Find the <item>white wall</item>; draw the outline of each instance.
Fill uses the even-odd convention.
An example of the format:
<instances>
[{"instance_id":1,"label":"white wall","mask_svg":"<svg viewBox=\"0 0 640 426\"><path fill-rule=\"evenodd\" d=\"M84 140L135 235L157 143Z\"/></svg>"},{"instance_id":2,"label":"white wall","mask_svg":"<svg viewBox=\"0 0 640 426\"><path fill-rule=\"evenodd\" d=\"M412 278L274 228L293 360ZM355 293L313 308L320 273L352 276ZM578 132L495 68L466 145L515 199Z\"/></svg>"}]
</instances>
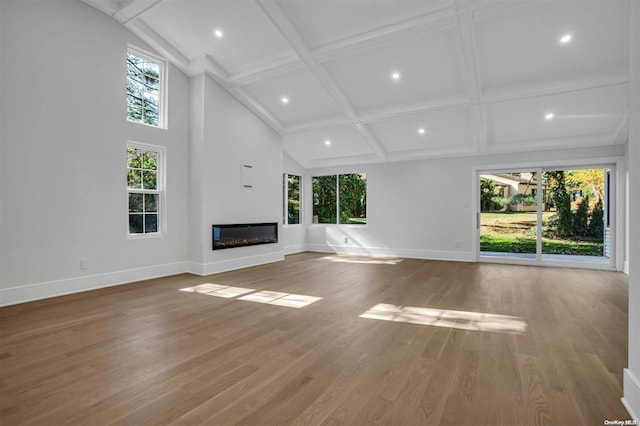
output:
<instances>
[{"instance_id":1,"label":"white wall","mask_svg":"<svg viewBox=\"0 0 640 426\"><path fill-rule=\"evenodd\" d=\"M187 257L187 188L189 79L174 67L169 67L169 130L164 130L127 122L125 109L126 55L127 43L146 48L138 39L111 18L78 1L40 1L2 0L1 26L2 88L0 111L2 118L2 183L1 248L0 303L6 304L135 280L185 270ZM128 139L167 147L167 234L164 239L127 240L126 145ZM88 269L80 270L80 258L88 259Z\"/></svg>"},{"instance_id":2,"label":"white wall","mask_svg":"<svg viewBox=\"0 0 640 426\"><path fill-rule=\"evenodd\" d=\"M591 159L624 156L624 146L618 145L591 149L468 157L417 161L347 167L307 170L305 194L311 194L311 176L339 173L366 172L368 181L367 208L367 227L352 225L342 226L320 225L310 225L307 231L307 241L309 250L455 260L474 260L473 247L472 168L477 167L505 166L510 164L537 163L547 161ZM305 213L309 225L311 215L311 204L307 203ZM343 237L349 239L345 244Z\"/></svg>"},{"instance_id":3,"label":"white wall","mask_svg":"<svg viewBox=\"0 0 640 426\"><path fill-rule=\"evenodd\" d=\"M307 248L306 242L307 236L307 229L305 225L304 208L301 212L302 216L302 223L299 225L284 225L283 234L283 241L285 254L290 254L305 251ZM304 188L305 182L305 169L294 159L284 152L283 157L283 167L284 173L298 175L302 177L302 188ZM306 191L302 190L301 193L303 206L307 203L307 199L304 196Z\"/></svg>"},{"instance_id":4,"label":"white wall","mask_svg":"<svg viewBox=\"0 0 640 426\"><path fill-rule=\"evenodd\" d=\"M191 102L192 144L190 171L192 186L190 193L190 206L199 211L191 214L190 228L192 261L191 271L201 275L284 259L282 238L277 244L272 244L213 251L212 246L212 224L227 224L261 222L275 222L279 224L279 234L282 235L282 186L283 154L281 137L231 96L208 76L197 76L192 79L191 91L196 99ZM253 188L244 188L241 183L241 167L244 163L253 167ZM198 91L205 93L201 100Z\"/></svg>"},{"instance_id":5,"label":"white wall","mask_svg":"<svg viewBox=\"0 0 640 426\"><path fill-rule=\"evenodd\" d=\"M624 372L624 395L623 402L630 413L636 420L640 421L640 223L637 216L640 211L640 2L633 1L631 5L630 17L631 21L630 64L630 81L629 88L630 94L629 117L628 165L629 175L629 212L634 216L630 219L629 240L629 316L628 367Z\"/></svg>"}]
</instances>

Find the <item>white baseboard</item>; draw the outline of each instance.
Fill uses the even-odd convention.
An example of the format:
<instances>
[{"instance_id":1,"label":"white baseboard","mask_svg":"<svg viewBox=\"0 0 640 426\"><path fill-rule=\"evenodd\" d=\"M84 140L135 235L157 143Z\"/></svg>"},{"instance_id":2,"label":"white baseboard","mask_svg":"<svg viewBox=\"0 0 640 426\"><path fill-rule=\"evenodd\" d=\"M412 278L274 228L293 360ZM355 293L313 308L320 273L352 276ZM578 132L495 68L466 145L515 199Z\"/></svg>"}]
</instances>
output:
<instances>
[{"instance_id":1,"label":"white baseboard","mask_svg":"<svg viewBox=\"0 0 640 426\"><path fill-rule=\"evenodd\" d=\"M625 260L623 264L623 272L628 275L629 275L629 261L627 260Z\"/></svg>"},{"instance_id":2,"label":"white baseboard","mask_svg":"<svg viewBox=\"0 0 640 426\"><path fill-rule=\"evenodd\" d=\"M640 380L634 375L632 371L628 369L624 369L623 374L623 379L624 395L621 401L632 418L638 422L640 422Z\"/></svg>"},{"instance_id":3,"label":"white baseboard","mask_svg":"<svg viewBox=\"0 0 640 426\"><path fill-rule=\"evenodd\" d=\"M471 262L475 260L472 253L468 252L428 250L387 248L349 246L331 246L324 244L308 244L306 250L315 252L360 255L396 257L419 259L457 261Z\"/></svg>"},{"instance_id":4,"label":"white baseboard","mask_svg":"<svg viewBox=\"0 0 640 426\"><path fill-rule=\"evenodd\" d=\"M65 295L139 281L173 275L188 272L188 261L138 268L71 278L25 285L3 289L0 289L0 306L6 306Z\"/></svg>"},{"instance_id":5,"label":"white baseboard","mask_svg":"<svg viewBox=\"0 0 640 426\"><path fill-rule=\"evenodd\" d=\"M283 251L276 252L246 257L223 260L215 262L205 263L189 262L188 272L202 276L239 269L254 266L285 260Z\"/></svg>"},{"instance_id":6,"label":"white baseboard","mask_svg":"<svg viewBox=\"0 0 640 426\"><path fill-rule=\"evenodd\" d=\"M302 252L307 251L307 245L305 244L298 244L294 245L284 246L284 254L286 255L298 253Z\"/></svg>"}]
</instances>

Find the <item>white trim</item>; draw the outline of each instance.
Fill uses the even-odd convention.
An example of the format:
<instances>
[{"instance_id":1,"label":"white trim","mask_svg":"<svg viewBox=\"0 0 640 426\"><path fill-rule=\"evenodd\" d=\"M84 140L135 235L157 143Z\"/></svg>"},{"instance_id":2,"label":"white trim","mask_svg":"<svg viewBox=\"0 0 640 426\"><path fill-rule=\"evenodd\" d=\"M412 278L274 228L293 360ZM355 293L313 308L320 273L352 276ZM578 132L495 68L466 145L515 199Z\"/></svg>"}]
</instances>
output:
<instances>
[{"instance_id":1,"label":"white trim","mask_svg":"<svg viewBox=\"0 0 640 426\"><path fill-rule=\"evenodd\" d=\"M489 263L510 264L528 266L536 266L555 267L581 269L601 270L610 271L616 271L616 268L611 265L610 262L599 262L559 260L543 260L539 261L535 259L528 259L508 258L488 256L480 256L477 261L480 263Z\"/></svg>"},{"instance_id":2,"label":"white trim","mask_svg":"<svg viewBox=\"0 0 640 426\"><path fill-rule=\"evenodd\" d=\"M0 289L0 306L6 306L71 294L145 280L169 276L188 272L188 262L185 261L123 270L112 272L69 278Z\"/></svg>"},{"instance_id":3,"label":"white trim","mask_svg":"<svg viewBox=\"0 0 640 426\"><path fill-rule=\"evenodd\" d=\"M625 368L623 371L623 383L624 395L620 400L632 418L638 422L640 422L640 381L629 368Z\"/></svg>"},{"instance_id":4,"label":"white trim","mask_svg":"<svg viewBox=\"0 0 640 426\"><path fill-rule=\"evenodd\" d=\"M284 251L279 251L260 255L241 257L208 263L188 262L188 272L202 276L245 268L284 260Z\"/></svg>"},{"instance_id":5,"label":"white trim","mask_svg":"<svg viewBox=\"0 0 640 426\"><path fill-rule=\"evenodd\" d=\"M292 245L284 246L284 254L287 255L304 252L307 251L307 244L302 243L304 244L296 244Z\"/></svg>"},{"instance_id":6,"label":"white trim","mask_svg":"<svg viewBox=\"0 0 640 426\"><path fill-rule=\"evenodd\" d=\"M629 275L629 261L627 260L625 260L623 264L623 269L622 271L627 275Z\"/></svg>"},{"instance_id":7,"label":"white trim","mask_svg":"<svg viewBox=\"0 0 640 426\"><path fill-rule=\"evenodd\" d=\"M627 226L627 184L626 176L627 170L626 158L620 158L616 163L614 189L614 200L612 213L615 221L615 267L617 271L626 271L628 275L628 263L624 260L629 256L626 252Z\"/></svg>"},{"instance_id":8,"label":"white trim","mask_svg":"<svg viewBox=\"0 0 640 426\"><path fill-rule=\"evenodd\" d=\"M307 251L324 253L328 253L375 256L409 258L414 259L437 260L473 262L474 258L471 252L465 252L432 250L409 249L395 248L367 247L353 246L332 246L325 244L307 244Z\"/></svg>"}]
</instances>

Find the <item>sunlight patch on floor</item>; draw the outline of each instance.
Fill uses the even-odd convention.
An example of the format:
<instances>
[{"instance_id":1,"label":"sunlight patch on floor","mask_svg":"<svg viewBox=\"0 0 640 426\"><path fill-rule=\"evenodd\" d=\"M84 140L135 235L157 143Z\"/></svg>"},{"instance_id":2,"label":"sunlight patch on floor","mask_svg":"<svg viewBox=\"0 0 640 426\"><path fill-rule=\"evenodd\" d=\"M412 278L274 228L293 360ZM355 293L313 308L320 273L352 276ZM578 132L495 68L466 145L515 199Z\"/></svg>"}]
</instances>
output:
<instances>
[{"instance_id":1,"label":"sunlight patch on floor","mask_svg":"<svg viewBox=\"0 0 640 426\"><path fill-rule=\"evenodd\" d=\"M241 300L275 305L296 308L301 308L309 305L321 299L321 297L317 297L304 295L269 291L262 291L250 294L237 298Z\"/></svg>"},{"instance_id":2,"label":"sunlight patch on floor","mask_svg":"<svg viewBox=\"0 0 640 426\"><path fill-rule=\"evenodd\" d=\"M495 314L416 307L387 304L377 304L363 314L359 318L376 319L381 320L460 329L464 330L498 332L517 334L525 334L527 326L526 322L519 317Z\"/></svg>"},{"instance_id":3,"label":"sunlight patch on floor","mask_svg":"<svg viewBox=\"0 0 640 426\"><path fill-rule=\"evenodd\" d=\"M180 291L196 293L225 298L231 298L255 291L255 289L228 286L208 283L204 283L196 286L184 288L180 289Z\"/></svg>"},{"instance_id":4,"label":"sunlight patch on floor","mask_svg":"<svg viewBox=\"0 0 640 426\"><path fill-rule=\"evenodd\" d=\"M351 255L332 255L319 258L322 260L340 263L372 264L390 265L394 265L400 263L403 259L394 258L376 257L361 256Z\"/></svg>"},{"instance_id":5,"label":"sunlight patch on floor","mask_svg":"<svg viewBox=\"0 0 640 426\"><path fill-rule=\"evenodd\" d=\"M236 298L240 300L296 308L303 308L323 298L321 297L271 291L257 291L255 289L236 287L209 283L205 283L194 286L179 289L179 291L201 294L225 298Z\"/></svg>"}]
</instances>

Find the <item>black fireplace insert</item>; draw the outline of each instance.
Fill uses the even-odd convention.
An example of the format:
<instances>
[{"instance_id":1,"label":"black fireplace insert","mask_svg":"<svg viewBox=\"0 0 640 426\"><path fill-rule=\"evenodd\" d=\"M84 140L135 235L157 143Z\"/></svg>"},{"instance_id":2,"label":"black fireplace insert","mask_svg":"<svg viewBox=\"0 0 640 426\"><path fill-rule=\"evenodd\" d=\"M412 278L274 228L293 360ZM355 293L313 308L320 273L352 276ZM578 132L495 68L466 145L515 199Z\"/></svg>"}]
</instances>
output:
<instances>
[{"instance_id":1,"label":"black fireplace insert","mask_svg":"<svg viewBox=\"0 0 640 426\"><path fill-rule=\"evenodd\" d=\"M237 224L212 225L212 249L214 250L274 243L278 243L278 223L259 223Z\"/></svg>"}]
</instances>

